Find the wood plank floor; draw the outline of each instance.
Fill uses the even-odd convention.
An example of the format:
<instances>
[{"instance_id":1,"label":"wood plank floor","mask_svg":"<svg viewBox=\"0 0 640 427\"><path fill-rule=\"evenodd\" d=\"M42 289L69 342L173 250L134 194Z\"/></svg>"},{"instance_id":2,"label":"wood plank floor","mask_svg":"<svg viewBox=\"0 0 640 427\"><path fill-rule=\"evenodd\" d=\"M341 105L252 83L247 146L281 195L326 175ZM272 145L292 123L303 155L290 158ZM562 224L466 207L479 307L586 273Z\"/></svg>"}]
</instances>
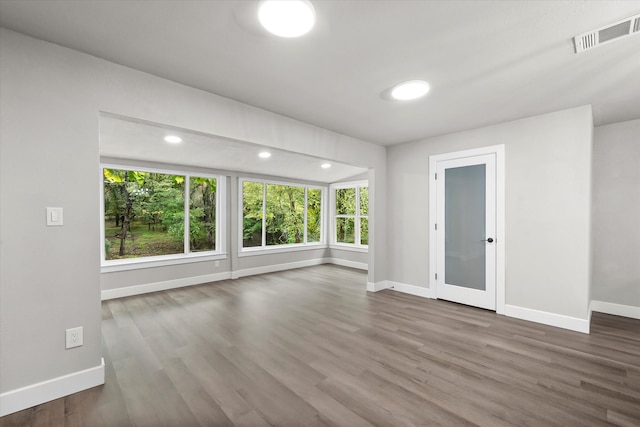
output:
<instances>
[{"instance_id":1,"label":"wood plank floor","mask_svg":"<svg viewBox=\"0 0 640 427\"><path fill-rule=\"evenodd\" d=\"M427 426L431 425L528 426L640 426L640 321L594 313L591 336L504 317L491 312L447 302L420 298L388 290L372 294L365 291L366 276L362 272L334 266L318 266L108 301L102 303L106 385L0 418L1 426Z\"/></svg>"}]
</instances>

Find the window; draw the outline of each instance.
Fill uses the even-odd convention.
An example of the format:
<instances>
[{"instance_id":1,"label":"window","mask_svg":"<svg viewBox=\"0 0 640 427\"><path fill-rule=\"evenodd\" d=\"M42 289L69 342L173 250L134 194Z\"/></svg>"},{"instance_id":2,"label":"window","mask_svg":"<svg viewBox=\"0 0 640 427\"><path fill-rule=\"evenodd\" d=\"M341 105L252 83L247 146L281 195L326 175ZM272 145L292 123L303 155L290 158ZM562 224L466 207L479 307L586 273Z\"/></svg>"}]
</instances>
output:
<instances>
[{"instance_id":1,"label":"window","mask_svg":"<svg viewBox=\"0 0 640 427\"><path fill-rule=\"evenodd\" d=\"M219 225L219 206L221 199L221 182L218 176L203 176L186 173L102 165L103 189L102 199L103 209L103 226L104 248L103 265L110 265L162 259L175 259L199 253L208 255L221 253L221 243Z\"/></svg>"},{"instance_id":2,"label":"window","mask_svg":"<svg viewBox=\"0 0 640 427\"><path fill-rule=\"evenodd\" d=\"M323 192L322 188L300 185L241 179L240 184L242 196L241 200L242 224L242 249L272 248L295 245L300 246L318 244L322 244L322 200Z\"/></svg>"},{"instance_id":3,"label":"window","mask_svg":"<svg viewBox=\"0 0 640 427\"><path fill-rule=\"evenodd\" d=\"M333 226L333 232L332 243L338 245L347 245L355 247L364 247L368 246L368 185L366 181L355 183L345 183L332 186Z\"/></svg>"}]
</instances>

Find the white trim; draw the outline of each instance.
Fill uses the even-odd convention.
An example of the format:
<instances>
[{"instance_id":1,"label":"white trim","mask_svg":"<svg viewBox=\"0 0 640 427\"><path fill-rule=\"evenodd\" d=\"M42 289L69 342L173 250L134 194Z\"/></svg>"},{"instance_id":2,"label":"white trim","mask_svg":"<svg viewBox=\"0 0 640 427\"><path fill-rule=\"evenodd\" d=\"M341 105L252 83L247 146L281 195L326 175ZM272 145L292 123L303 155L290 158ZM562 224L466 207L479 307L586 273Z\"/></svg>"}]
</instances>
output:
<instances>
[{"instance_id":1,"label":"white trim","mask_svg":"<svg viewBox=\"0 0 640 427\"><path fill-rule=\"evenodd\" d=\"M366 180L351 181L347 182L341 182L329 184L331 188L351 188L357 186L369 187L368 186L368 180L364 179Z\"/></svg>"},{"instance_id":2,"label":"white trim","mask_svg":"<svg viewBox=\"0 0 640 427\"><path fill-rule=\"evenodd\" d=\"M101 301L161 291L231 279L236 279L242 277L273 272L299 268L324 264L331 264L364 270L368 270L368 264L333 258L320 258L310 260L281 264L258 267L228 272L217 273L171 280L105 290L101 291Z\"/></svg>"},{"instance_id":3,"label":"white trim","mask_svg":"<svg viewBox=\"0 0 640 427\"><path fill-rule=\"evenodd\" d=\"M218 252L226 256L227 246L227 230L231 227L230 223L227 219L227 183L228 177L223 175L219 175L216 182L216 227L215 231L216 235L216 247ZM200 175L193 175L198 177Z\"/></svg>"},{"instance_id":4,"label":"white trim","mask_svg":"<svg viewBox=\"0 0 640 427\"><path fill-rule=\"evenodd\" d=\"M216 253L212 251L205 252L194 252L187 254L166 255L162 256L147 257L132 259L112 260L101 266L101 273L105 273L121 271L135 270L147 268L152 268L191 263L204 262L227 259L227 253Z\"/></svg>"},{"instance_id":5,"label":"white trim","mask_svg":"<svg viewBox=\"0 0 640 427\"><path fill-rule=\"evenodd\" d=\"M377 292L386 289L390 286L391 286L391 282L384 280L386 281L375 282L377 283L367 282L367 291L370 292Z\"/></svg>"},{"instance_id":6,"label":"white trim","mask_svg":"<svg viewBox=\"0 0 640 427\"><path fill-rule=\"evenodd\" d=\"M389 284L388 288L399 292L417 296L425 298L434 299L436 298L435 289L401 283L397 282L393 282L389 281L390 286Z\"/></svg>"},{"instance_id":7,"label":"white trim","mask_svg":"<svg viewBox=\"0 0 640 427\"><path fill-rule=\"evenodd\" d=\"M368 269L368 263L365 263L347 260L342 259L338 258L326 258L327 262L331 264L348 267L367 271Z\"/></svg>"},{"instance_id":8,"label":"white trim","mask_svg":"<svg viewBox=\"0 0 640 427\"><path fill-rule=\"evenodd\" d=\"M437 271L437 260L436 256L437 236L435 229L437 214L436 195L437 183L435 179L436 165L438 161L454 159L461 157L470 157L494 153L496 157L496 233L495 237L496 247L496 314L505 314L506 287L505 276L505 244L506 240L505 217L505 145L501 144L473 149L429 156L429 277L429 287L435 291L437 287L437 281L434 276Z\"/></svg>"},{"instance_id":9,"label":"white trim","mask_svg":"<svg viewBox=\"0 0 640 427\"><path fill-rule=\"evenodd\" d=\"M31 385L0 394L0 417L16 412L78 392L101 385L105 383L105 362L102 358L101 365L81 371L76 372Z\"/></svg>"},{"instance_id":10,"label":"white trim","mask_svg":"<svg viewBox=\"0 0 640 427\"><path fill-rule=\"evenodd\" d=\"M361 244L361 219L367 219L368 222L370 208L367 209L367 215L362 215L360 209L360 189L364 187L369 188L369 180L358 180L360 181L342 182L334 184L330 184L329 189L329 213L330 235L328 240L330 247L339 246L351 247L357 251L368 251L368 245ZM355 197L356 205L354 215L344 214L336 214L336 190L341 189L349 189L352 188L355 190ZM337 242L336 237L336 218L353 218L354 222L354 241L359 243L351 243Z\"/></svg>"},{"instance_id":11,"label":"white trim","mask_svg":"<svg viewBox=\"0 0 640 427\"><path fill-rule=\"evenodd\" d=\"M270 265L238 270L231 272L231 278L234 279L249 276L274 272L318 265L329 263L328 258L316 258L318 259L313 259L288 263Z\"/></svg>"},{"instance_id":12,"label":"white trim","mask_svg":"<svg viewBox=\"0 0 640 427\"><path fill-rule=\"evenodd\" d=\"M238 215L238 228L237 232L238 250L238 256L240 257L247 253L261 251L266 251L279 252L266 244L266 221L267 185L277 185L304 188L304 242L287 245L278 245L277 248L288 247L301 249L307 246L318 246L327 247L324 234L325 208L325 195L329 186L316 185L314 184L303 184L296 182L291 182L254 178L243 176L238 176ZM245 182L261 183L263 187L262 208L262 236L261 246L243 248L243 214L244 208L243 199L244 195L243 188ZM307 225L308 191L309 189L321 190L321 213L320 236L322 241L318 242L307 242ZM281 253L289 250L280 250Z\"/></svg>"},{"instance_id":13,"label":"white trim","mask_svg":"<svg viewBox=\"0 0 640 427\"><path fill-rule=\"evenodd\" d=\"M101 291L101 300L103 301L118 298L166 290L224 280L230 279L232 275L230 272L223 272L221 273L216 273L171 280L111 289Z\"/></svg>"},{"instance_id":14,"label":"white trim","mask_svg":"<svg viewBox=\"0 0 640 427\"><path fill-rule=\"evenodd\" d=\"M512 305L505 305L505 315L511 317L543 324L579 332L588 334L590 330L590 324L589 319L584 319L531 309Z\"/></svg>"},{"instance_id":15,"label":"white trim","mask_svg":"<svg viewBox=\"0 0 640 427\"><path fill-rule=\"evenodd\" d=\"M105 215L104 188L104 167L101 162L98 169L99 175L99 186L100 190L99 203L99 209L98 216L100 235L100 260L101 266L106 259L106 248Z\"/></svg>"},{"instance_id":16,"label":"white trim","mask_svg":"<svg viewBox=\"0 0 640 427\"><path fill-rule=\"evenodd\" d=\"M321 249L327 249L328 247L326 244L318 242L314 242L305 244L301 243L297 244L275 245L244 248L238 253L238 257L243 257L259 255L265 255L275 253L282 253L308 250Z\"/></svg>"},{"instance_id":17,"label":"white trim","mask_svg":"<svg viewBox=\"0 0 640 427\"><path fill-rule=\"evenodd\" d=\"M521 307L510 305L505 305L505 315L511 317L579 332L588 334L590 329L590 319L583 319L552 313ZM367 282L367 291L372 292L377 292L384 289L388 289L425 298L436 299L436 294L435 289L423 287L385 280L380 282L373 283ZM593 300L592 304L598 302ZM630 307L639 310L640 308Z\"/></svg>"},{"instance_id":18,"label":"white trim","mask_svg":"<svg viewBox=\"0 0 640 427\"><path fill-rule=\"evenodd\" d=\"M184 226L183 235L183 254L189 254L186 249L190 247L190 194L191 191L190 186L190 176L185 173L184 180L184 188L183 211L184 215L183 222ZM218 233L216 228L216 237ZM220 181L216 178L216 182ZM216 204L217 207L217 201Z\"/></svg>"},{"instance_id":19,"label":"white trim","mask_svg":"<svg viewBox=\"0 0 640 427\"><path fill-rule=\"evenodd\" d=\"M343 243L333 243L329 245L329 249L342 250L356 252L364 253L368 253L368 245L359 245Z\"/></svg>"},{"instance_id":20,"label":"white trim","mask_svg":"<svg viewBox=\"0 0 640 427\"><path fill-rule=\"evenodd\" d=\"M496 158L496 243L496 314L505 314L506 298L506 215L506 182L505 145L498 145L491 147L495 150Z\"/></svg>"},{"instance_id":21,"label":"white trim","mask_svg":"<svg viewBox=\"0 0 640 427\"><path fill-rule=\"evenodd\" d=\"M226 176L217 174L204 173L138 166L132 166L113 163L100 163L99 167L100 189L100 212L99 217L100 221L101 253L101 272L122 271L194 262L193 258L201 258L194 261L206 261L225 259L227 255L226 250ZM106 239L105 228L104 195L104 169L111 169L184 176L184 225L185 229L184 234L183 252L179 253L156 256L148 256L115 260L106 260L105 243ZM197 177L212 178L216 180L216 208L215 251L191 252L189 245L190 241L189 234L190 182L190 177Z\"/></svg>"},{"instance_id":22,"label":"white trim","mask_svg":"<svg viewBox=\"0 0 640 427\"><path fill-rule=\"evenodd\" d=\"M640 307L634 306L625 305L614 303L602 301L593 300L591 303L591 310L602 313L626 317L636 319L640 319Z\"/></svg>"}]
</instances>

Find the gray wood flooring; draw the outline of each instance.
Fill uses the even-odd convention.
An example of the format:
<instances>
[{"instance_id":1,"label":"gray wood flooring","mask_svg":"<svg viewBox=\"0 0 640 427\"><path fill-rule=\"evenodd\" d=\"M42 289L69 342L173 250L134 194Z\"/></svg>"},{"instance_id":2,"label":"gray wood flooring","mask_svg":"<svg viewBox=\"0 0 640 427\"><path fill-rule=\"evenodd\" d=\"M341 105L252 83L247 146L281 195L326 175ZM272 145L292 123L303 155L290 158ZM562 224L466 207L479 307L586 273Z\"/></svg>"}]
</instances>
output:
<instances>
[{"instance_id":1,"label":"gray wood flooring","mask_svg":"<svg viewBox=\"0 0 640 427\"><path fill-rule=\"evenodd\" d=\"M640 321L594 313L590 336L500 316L495 313L452 303L416 297L388 290L373 294L365 292L365 273L335 266L318 266L108 301L102 303L106 385L0 418L2 426L427 426L431 425L528 426L640 426Z\"/></svg>"}]
</instances>

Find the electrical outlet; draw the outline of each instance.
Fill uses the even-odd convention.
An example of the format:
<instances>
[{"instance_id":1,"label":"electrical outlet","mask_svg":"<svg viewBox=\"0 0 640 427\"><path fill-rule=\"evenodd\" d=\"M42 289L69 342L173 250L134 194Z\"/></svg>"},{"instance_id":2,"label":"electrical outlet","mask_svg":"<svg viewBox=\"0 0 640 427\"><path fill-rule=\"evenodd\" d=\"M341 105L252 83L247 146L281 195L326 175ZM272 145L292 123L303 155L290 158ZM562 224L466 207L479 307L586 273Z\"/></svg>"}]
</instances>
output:
<instances>
[{"instance_id":1,"label":"electrical outlet","mask_svg":"<svg viewBox=\"0 0 640 427\"><path fill-rule=\"evenodd\" d=\"M66 330L66 349L78 347L83 345L83 327L77 327L75 328L71 328Z\"/></svg>"},{"instance_id":2,"label":"electrical outlet","mask_svg":"<svg viewBox=\"0 0 640 427\"><path fill-rule=\"evenodd\" d=\"M219 260L216 260L214 264L215 268L219 268L220 264Z\"/></svg>"}]
</instances>

